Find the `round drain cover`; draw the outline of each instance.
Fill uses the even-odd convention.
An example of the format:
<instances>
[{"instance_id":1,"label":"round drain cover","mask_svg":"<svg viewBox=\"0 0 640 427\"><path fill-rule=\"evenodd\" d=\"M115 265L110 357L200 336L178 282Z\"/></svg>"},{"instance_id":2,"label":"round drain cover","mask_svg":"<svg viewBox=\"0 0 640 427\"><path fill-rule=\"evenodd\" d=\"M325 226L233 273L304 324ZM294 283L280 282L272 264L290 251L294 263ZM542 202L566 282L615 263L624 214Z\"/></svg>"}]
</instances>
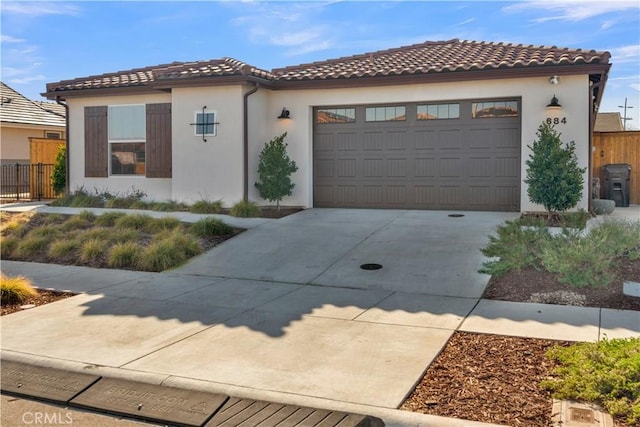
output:
<instances>
[{"instance_id":1,"label":"round drain cover","mask_svg":"<svg viewBox=\"0 0 640 427\"><path fill-rule=\"evenodd\" d=\"M449 214L448 216L453 218L457 218L464 217L464 214Z\"/></svg>"},{"instance_id":2,"label":"round drain cover","mask_svg":"<svg viewBox=\"0 0 640 427\"><path fill-rule=\"evenodd\" d=\"M367 263L361 265L360 268L364 270L377 270L382 268L382 265L375 263Z\"/></svg>"}]
</instances>

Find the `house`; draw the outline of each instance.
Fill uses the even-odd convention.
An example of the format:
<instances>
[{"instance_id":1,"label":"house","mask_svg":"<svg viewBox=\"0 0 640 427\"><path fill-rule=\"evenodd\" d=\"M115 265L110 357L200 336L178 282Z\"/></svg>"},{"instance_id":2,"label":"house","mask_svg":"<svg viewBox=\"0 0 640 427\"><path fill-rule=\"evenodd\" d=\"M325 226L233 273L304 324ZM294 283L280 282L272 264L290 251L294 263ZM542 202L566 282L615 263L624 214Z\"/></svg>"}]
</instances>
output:
<instances>
[{"instance_id":1,"label":"house","mask_svg":"<svg viewBox=\"0 0 640 427\"><path fill-rule=\"evenodd\" d=\"M556 125L564 140L576 140L578 161L584 166L589 165L593 124L611 64L609 52L459 40L455 39L420 44L267 71L231 58L194 62L177 62L63 81L47 84L46 97L69 105L70 188L82 186L124 193L134 188L157 200L170 199L187 202L222 199L228 206L244 198L264 204L255 188L259 152L268 140L287 131L288 153L300 168L292 177L296 184L293 195L283 200L283 204L310 207L341 207L519 211L542 210L527 199L526 164L538 127L545 121ZM588 208L589 171L585 173L583 196L578 208Z\"/></svg>"},{"instance_id":2,"label":"house","mask_svg":"<svg viewBox=\"0 0 640 427\"><path fill-rule=\"evenodd\" d=\"M598 112L595 123L594 132L620 132L624 131L624 128L621 115L619 112Z\"/></svg>"},{"instance_id":3,"label":"house","mask_svg":"<svg viewBox=\"0 0 640 427\"><path fill-rule=\"evenodd\" d=\"M0 156L1 165L30 164L32 160L36 163L44 159L31 159L32 141L37 140L56 140L64 144L66 122L64 106L56 103L30 100L0 81L0 94L1 98L0 109L0 137L1 141ZM56 141L54 141L53 157L49 155L44 163L53 163L55 152Z\"/></svg>"}]
</instances>

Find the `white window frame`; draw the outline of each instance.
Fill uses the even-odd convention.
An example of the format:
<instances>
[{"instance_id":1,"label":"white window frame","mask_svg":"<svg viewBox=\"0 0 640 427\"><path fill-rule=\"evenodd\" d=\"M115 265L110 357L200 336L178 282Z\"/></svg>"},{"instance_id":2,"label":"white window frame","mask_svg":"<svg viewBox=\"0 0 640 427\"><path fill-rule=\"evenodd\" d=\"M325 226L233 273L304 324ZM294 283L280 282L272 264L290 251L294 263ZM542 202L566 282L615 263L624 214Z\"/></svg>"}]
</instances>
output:
<instances>
[{"instance_id":1,"label":"white window frame","mask_svg":"<svg viewBox=\"0 0 640 427\"><path fill-rule=\"evenodd\" d=\"M146 123L146 104L116 104L114 105L109 105L107 109L107 122L108 144L108 172L110 177L145 177L146 175ZM145 136L142 138L112 139L110 131L110 119L109 112L111 108L124 107L132 107L134 106L140 106L144 107ZM144 168L144 172L142 173L125 174L119 173L114 174L112 168L112 148L113 144L117 144L120 143L143 143L145 151Z\"/></svg>"},{"instance_id":2,"label":"white window frame","mask_svg":"<svg viewBox=\"0 0 640 427\"><path fill-rule=\"evenodd\" d=\"M216 121L217 117L217 110L207 111L203 112L202 110L194 112L194 136L200 137L213 136L213 137L217 136L217 123ZM208 113L213 115L212 121L212 127L213 133L198 133L198 127L200 126L204 127L206 125L198 125L198 116L202 116L204 113L205 117Z\"/></svg>"}]
</instances>

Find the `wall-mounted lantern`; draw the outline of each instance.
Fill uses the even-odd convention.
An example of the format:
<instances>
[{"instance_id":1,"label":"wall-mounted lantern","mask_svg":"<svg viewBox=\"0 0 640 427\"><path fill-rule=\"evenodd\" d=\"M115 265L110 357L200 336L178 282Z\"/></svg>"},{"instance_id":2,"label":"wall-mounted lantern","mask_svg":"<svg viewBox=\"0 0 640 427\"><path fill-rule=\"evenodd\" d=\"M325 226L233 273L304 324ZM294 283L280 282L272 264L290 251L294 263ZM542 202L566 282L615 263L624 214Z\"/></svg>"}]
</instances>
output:
<instances>
[{"instance_id":1,"label":"wall-mounted lantern","mask_svg":"<svg viewBox=\"0 0 640 427\"><path fill-rule=\"evenodd\" d=\"M557 110L562 109L562 107L559 103L558 99L555 95L552 97L550 102L546 107L547 110Z\"/></svg>"},{"instance_id":2,"label":"wall-mounted lantern","mask_svg":"<svg viewBox=\"0 0 640 427\"><path fill-rule=\"evenodd\" d=\"M283 107L281 113L277 118L278 119L290 119L290 111L285 107Z\"/></svg>"}]
</instances>

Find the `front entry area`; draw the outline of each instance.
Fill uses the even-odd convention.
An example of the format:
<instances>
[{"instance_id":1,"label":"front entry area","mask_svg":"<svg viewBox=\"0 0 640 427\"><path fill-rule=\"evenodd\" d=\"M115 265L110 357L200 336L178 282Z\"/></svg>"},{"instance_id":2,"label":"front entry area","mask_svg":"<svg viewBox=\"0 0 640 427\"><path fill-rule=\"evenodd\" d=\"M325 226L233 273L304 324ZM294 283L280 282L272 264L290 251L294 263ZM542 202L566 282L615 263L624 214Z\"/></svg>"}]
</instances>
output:
<instances>
[{"instance_id":1,"label":"front entry area","mask_svg":"<svg viewBox=\"0 0 640 427\"><path fill-rule=\"evenodd\" d=\"M423 209L432 210L520 211L521 129L520 101L516 99L498 99L500 100L454 101L314 108L314 207Z\"/></svg>"}]
</instances>

